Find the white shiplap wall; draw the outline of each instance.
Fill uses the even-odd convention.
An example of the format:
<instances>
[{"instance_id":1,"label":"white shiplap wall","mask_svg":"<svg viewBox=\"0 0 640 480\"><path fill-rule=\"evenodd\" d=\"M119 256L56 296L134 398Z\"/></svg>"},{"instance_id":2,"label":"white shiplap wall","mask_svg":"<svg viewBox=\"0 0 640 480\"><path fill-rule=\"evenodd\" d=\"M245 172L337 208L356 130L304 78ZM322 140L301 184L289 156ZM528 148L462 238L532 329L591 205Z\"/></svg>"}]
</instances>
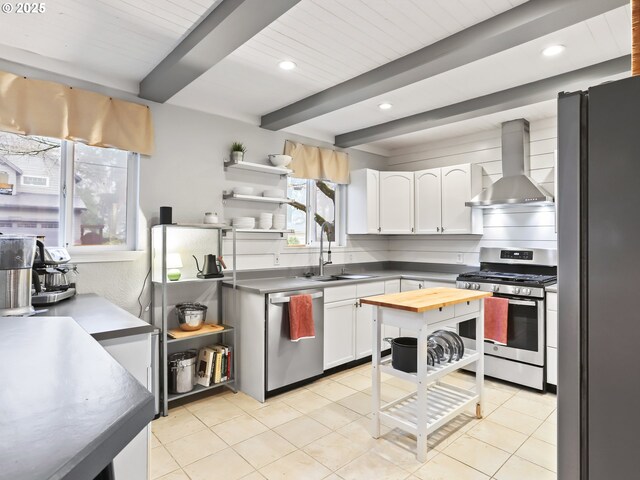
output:
<instances>
[{"instance_id":1,"label":"white shiplap wall","mask_svg":"<svg viewBox=\"0 0 640 480\"><path fill-rule=\"evenodd\" d=\"M478 264L480 247L522 247L557 248L557 238L555 230L555 207L523 207L488 210L484 211L484 236L435 236L389 237L389 259L399 261L416 261L434 263L451 263ZM502 176L500 129L436 142L396 152L389 159L388 170L412 171L465 163L477 163L483 167L483 183L485 187ZM557 141L556 118L531 123L531 176L550 192L554 193L554 162Z\"/></svg>"}]
</instances>

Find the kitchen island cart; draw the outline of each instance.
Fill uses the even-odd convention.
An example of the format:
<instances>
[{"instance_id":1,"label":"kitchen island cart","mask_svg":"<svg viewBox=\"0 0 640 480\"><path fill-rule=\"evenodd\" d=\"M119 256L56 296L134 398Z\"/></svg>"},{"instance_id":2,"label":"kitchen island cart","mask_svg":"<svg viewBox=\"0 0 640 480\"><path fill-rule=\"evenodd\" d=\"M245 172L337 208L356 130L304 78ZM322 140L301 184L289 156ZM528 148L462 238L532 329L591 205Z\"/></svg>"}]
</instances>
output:
<instances>
[{"instance_id":1,"label":"kitchen island cart","mask_svg":"<svg viewBox=\"0 0 640 480\"><path fill-rule=\"evenodd\" d=\"M373 320L373 353L372 364L373 386L372 390L373 404L373 437L379 438L381 422L417 436L417 459L423 463L427 459L427 436L473 405L478 419L482 416L484 355L483 351L484 339L483 299L492 293L449 288L431 288L413 291L363 298L361 303L375 306ZM466 348L462 357L456 360L428 365L427 341L429 335L438 330L445 329L454 330L458 323L476 318L476 340L475 349ZM405 331L415 332L417 337L417 373L408 373L392 368L390 357L381 358L382 324L400 328ZM415 391L389 403L381 404L381 372L415 383ZM475 362L476 380L473 388L467 389L442 382L444 376Z\"/></svg>"}]
</instances>

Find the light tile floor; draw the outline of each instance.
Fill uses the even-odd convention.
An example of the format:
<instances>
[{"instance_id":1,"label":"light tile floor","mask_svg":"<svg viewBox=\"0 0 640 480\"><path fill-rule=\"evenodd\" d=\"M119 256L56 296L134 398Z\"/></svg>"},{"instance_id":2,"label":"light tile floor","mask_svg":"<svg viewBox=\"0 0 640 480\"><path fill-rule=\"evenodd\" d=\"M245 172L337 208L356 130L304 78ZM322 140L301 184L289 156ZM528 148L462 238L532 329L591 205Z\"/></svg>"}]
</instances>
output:
<instances>
[{"instance_id":1,"label":"light tile floor","mask_svg":"<svg viewBox=\"0 0 640 480\"><path fill-rule=\"evenodd\" d=\"M151 479L173 480L254 479L319 479L368 480L372 479L471 480L556 480L556 396L549 394L543 395L505 383L486 380L485 418L478 420L469 412L458 417L430 437L428 461L422 465L415 457L415 438L395 429L383 428L383 436L375 441L370 434L371 388L370 365L363 365L322 379L309 385L275 397L262 404L241 393L226 392L171 409L170 415L152 422ZM412 390L412 385L383 374L383 399L390 400ZM458 372L447 377L444 381L461 386L471 386L474 382L469 374Z\"/></svg>"}]
</instances>

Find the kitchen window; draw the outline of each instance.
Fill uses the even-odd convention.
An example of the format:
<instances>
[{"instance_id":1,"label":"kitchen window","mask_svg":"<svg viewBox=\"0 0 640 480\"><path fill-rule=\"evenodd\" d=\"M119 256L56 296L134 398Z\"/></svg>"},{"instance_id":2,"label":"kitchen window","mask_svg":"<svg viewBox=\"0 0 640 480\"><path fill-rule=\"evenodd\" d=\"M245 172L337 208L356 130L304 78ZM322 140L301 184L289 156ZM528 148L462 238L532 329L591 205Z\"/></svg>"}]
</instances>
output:
<instances>
[{"instance_id":1,"label":"kitchen window","mask_svg":"<svg viewBox=\"0 0 640 480\"><path fill-rule=\"evenodd\" d=\"M341 224L343 217L340 213L341 201L343 197L344 186L327 181L295 178L289 176L287 194L292 203L287 206L287 228L294 231L288 235L288 246L307 246L319 242L321 227L324 222L331 222L331 228L325 232L325 241L327 237L333 242L340 238L340 232L343 230Z\"/></svg>"},{"instance_id":2,"label":"kitchen window","mask_svg":"<svg viewBox=\"0 0 640 480\"><path fill-rule=\"evenodd\" d=\"M33 234L45 237L45 243L52 246L63 245L70 249L72 253L114 250L135 250L135 219L138 197L138 154L116 149L93 147L79 143L48 138L0 132L0 216L2 223L0 232L7 234Z\"/></svg>"}]
</instances>

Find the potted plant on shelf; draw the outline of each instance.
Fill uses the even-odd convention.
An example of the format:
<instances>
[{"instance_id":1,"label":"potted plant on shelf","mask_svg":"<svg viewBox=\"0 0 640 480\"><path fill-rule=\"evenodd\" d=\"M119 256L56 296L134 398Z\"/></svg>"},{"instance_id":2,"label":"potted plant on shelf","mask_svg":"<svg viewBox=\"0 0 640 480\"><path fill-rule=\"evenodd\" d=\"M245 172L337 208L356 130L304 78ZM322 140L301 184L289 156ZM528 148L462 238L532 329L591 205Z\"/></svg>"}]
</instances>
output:
<instances>
[{"instance_id":1,"label":"potted plant on shelf","mask_svg":"<svg viewBox=\"0 0 640 480\"><path fill-rule=\"evenodd\" d=\"M232 146L231 147L231 159L233 163L242 162L243 160L244 154L246 150L246 148L243 143L239 142L233 142Z\"/></svg>"}]
</instances>

